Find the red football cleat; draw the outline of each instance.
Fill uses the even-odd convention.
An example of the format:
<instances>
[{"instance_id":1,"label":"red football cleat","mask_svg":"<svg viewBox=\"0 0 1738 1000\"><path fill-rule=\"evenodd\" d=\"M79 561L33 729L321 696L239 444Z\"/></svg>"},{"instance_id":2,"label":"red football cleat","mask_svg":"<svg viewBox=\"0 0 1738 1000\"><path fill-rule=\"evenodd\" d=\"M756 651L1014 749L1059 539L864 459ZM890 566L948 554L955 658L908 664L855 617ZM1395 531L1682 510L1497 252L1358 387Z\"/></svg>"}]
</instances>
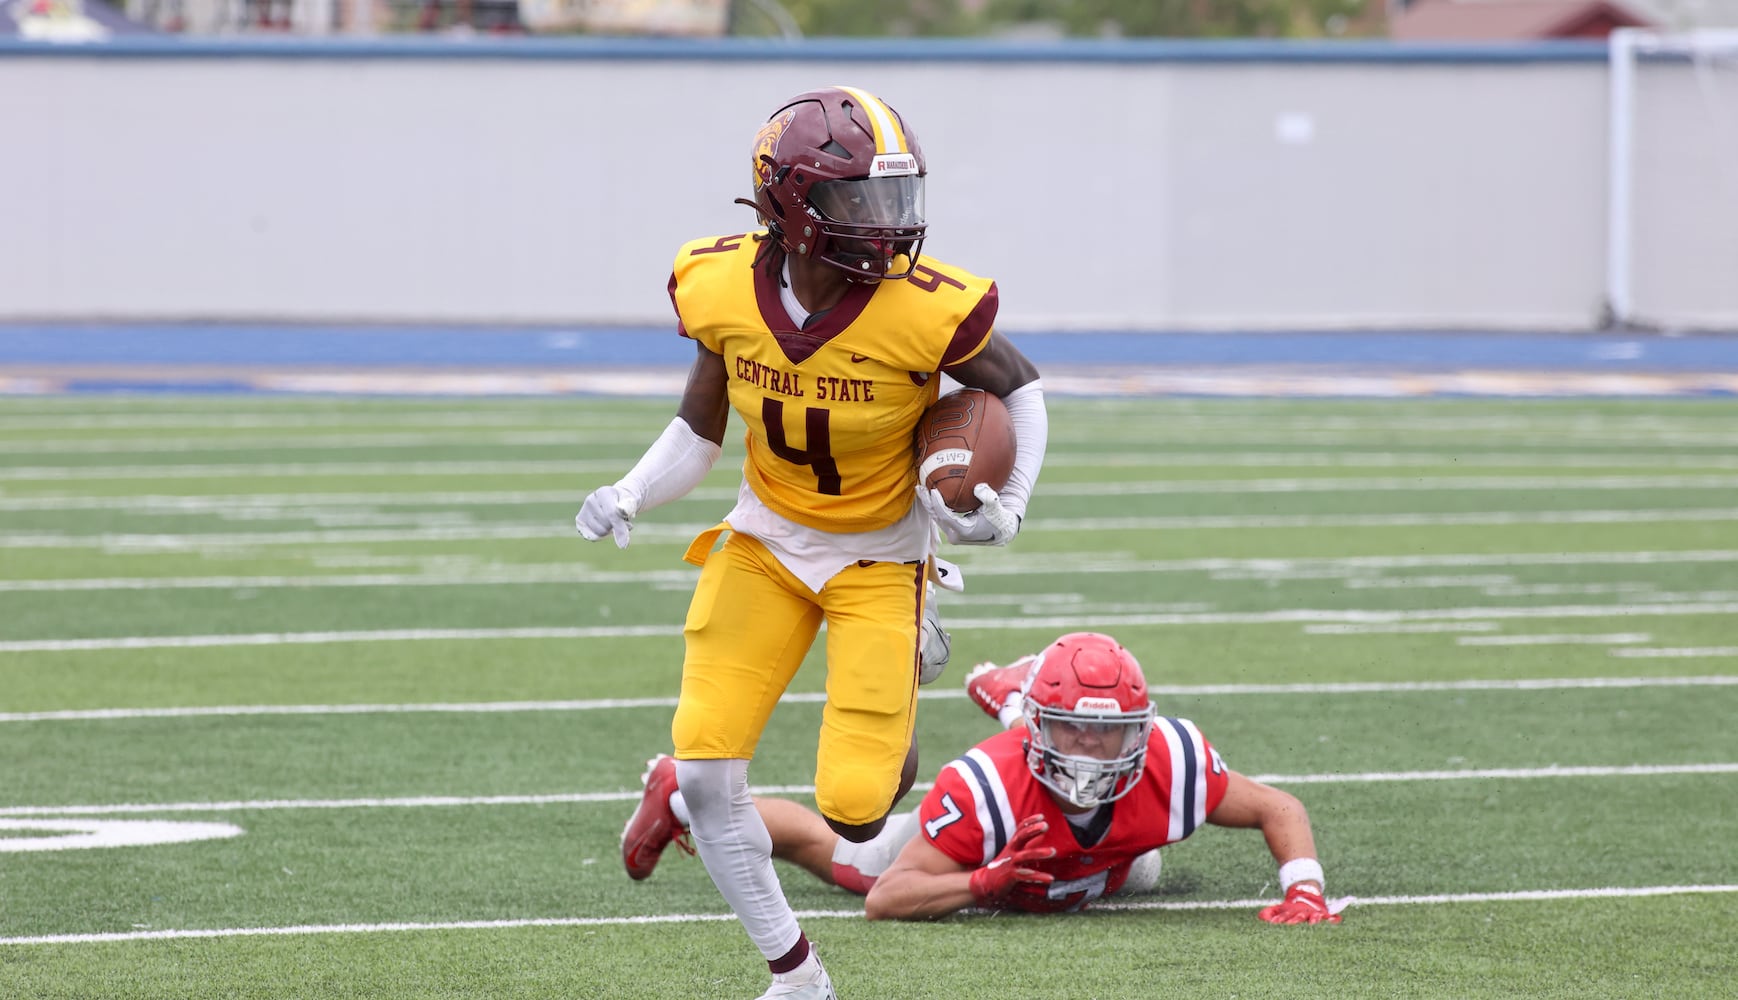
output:
<instances>
[{"instance_id":1,"label":"red football cleat","mask_svg":"<svg viewBox=\"0 0 1738 1000\"><path fill-rule=\"evenodd\" d=\"M997 717L1012 695L1023 693L1038 662L1038 656L1029 654L1004 667L991 662L979 663L965 677L966 690L971 700L992 717Z\"/></svg>"},{"instance_id":2,"label":"red football cleat","mask_svg":"<svg viewBox=\"0 0 1738 1000\"><path fill-rule=\"evenodd\" d=\"M665 847L672 843L691 856L695 854L688 832L678 821L670 805L670 797L678 788L675 772L675 760L668 755L660 754L650 760L642 779L645 789L639 805L625 826L621 840L622 859L628 875L635 880L643 880L652 874Z\"/></svg>"}]
</instances>

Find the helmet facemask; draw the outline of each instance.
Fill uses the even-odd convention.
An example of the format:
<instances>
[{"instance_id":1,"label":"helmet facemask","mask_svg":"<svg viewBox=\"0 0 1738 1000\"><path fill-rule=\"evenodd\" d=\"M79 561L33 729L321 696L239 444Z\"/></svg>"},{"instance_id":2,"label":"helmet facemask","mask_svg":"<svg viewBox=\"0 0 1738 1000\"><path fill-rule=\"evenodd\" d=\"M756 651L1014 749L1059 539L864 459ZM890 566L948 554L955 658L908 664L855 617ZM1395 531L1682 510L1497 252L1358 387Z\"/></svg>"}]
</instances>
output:
<instances>
[{"instance_id":1,"label":"helmet facemask","mask_svg":"<svg viewBox=\"0 0 1738 1000\"><path fill-rule=\"evenodd\" d=\"M1137 784L1143 772L1154 715L1151 703L1136 711L1125 710L1114 698L1080 698L1073 708L1047 706L1029 698L1022 703L1028 735L1026 750L1029 766L1038 780L1066 801L1080 808L1091 808L1123 797Z\"/></svg>"},{"instance_id":2,"label":"helmet facemask","mask_svg":"<svg viewBox=\"0 0 1738 1000\"><path fill-rule=\"evenodd\" d=\"M916 174L826 181L813 186L807 203L822 235L816 240L815 258L843 270L859 281L909 278L920 252L925 232L925 177Z\"/></svg>"}]
</instances>

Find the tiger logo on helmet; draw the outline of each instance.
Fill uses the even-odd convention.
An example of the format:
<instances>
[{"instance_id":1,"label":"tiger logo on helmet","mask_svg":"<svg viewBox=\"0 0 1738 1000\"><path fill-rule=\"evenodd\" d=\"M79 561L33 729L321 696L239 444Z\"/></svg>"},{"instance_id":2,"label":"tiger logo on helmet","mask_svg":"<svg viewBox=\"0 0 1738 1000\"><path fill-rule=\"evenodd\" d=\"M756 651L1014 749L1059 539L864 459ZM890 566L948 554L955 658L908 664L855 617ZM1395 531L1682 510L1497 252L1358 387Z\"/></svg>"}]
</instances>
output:
<instances>
[{"instance_id":1,"label":"tiger logo on helmet","mask_svg":"<svg viewBox=\"0 0 1738 1000\"><path fill-rule=\"evenodd\" d=\"M772 177L773 169L777 162L777 152L780 139L795 117L795 112L787 109L783 114L776 114L765 123L756 135L753 159L754 191L759 192Z\"/></svg>"}]
</instances>

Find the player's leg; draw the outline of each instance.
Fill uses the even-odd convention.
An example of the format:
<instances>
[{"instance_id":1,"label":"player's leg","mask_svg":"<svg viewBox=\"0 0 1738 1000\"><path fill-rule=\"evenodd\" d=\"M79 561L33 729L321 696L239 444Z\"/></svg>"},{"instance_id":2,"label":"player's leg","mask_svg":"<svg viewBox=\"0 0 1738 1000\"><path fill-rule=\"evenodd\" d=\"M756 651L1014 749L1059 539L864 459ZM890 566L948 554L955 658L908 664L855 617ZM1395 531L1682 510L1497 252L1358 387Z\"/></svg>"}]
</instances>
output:
<instances>
[{"instance_id":1,"label":"player's leg","mask_svg":"<svg viewBox=\"0 0 1738 1000\"><path fill-rule=\"evenodd\" d=\"M649 761L642 800L625 829L622 841L624 867L633 880L643 880L652 874L665 848L673 844L690 855L695 854L688 832L693 821L684 796L675 784L675 759L661 754ZM799 865L827 884L839 885L837 845L845 843L813 809L788 799L753 797L754 806L767 829L773 857ZM867 889L855 887L862 877L853 870L846 875L846 887L862 893ZM885 867L870 872L870 882Z\"/></svg>"},{"instance_id":2,"label":"player's leg","mask_svg":"<svg viewBox=\"0 0 1738 1000\"><path fill-rule=\"evenodd\" d=\"M827 701L824 708L817 760L816 793L818 809L831 827L846 839L862 843L879 833L886 816L915 777L913 733L919 638L925 566L879 562L848 567L828 582L819 596L827 618Z\"/></svg>"},{"instance_id":3,"label":"player's leg","mask_svg":"<svg viewBox=\"0 0 1738 1000\"><path fill-rule=\"evenodd\" d=\"M768 831L774 857L796 864L828 884L836 884L833 869L834 847L840 839L816 811L797 802L786 799L757 797L753 802Z\"/></svg>"},{"instance_id":4,"label":"player's leg","mask_svg":"<svg viewBox=\"0 0 1738 1000\"><path fill-rule=\"evenodd\" d=\"M748 765L769 716L814 639L821 616L800 587L758 541L734 533L706 560L685 623L686 649L679 702L672 725L677 774L696 847L712 879L776 974L788 973L805 963L810 951L772 868L772 840L748 792Z\"/></svg>"},{"instance_id":5,"label":"player's leg","mask_svg":"<svg viewBox=\"0 0 1738 1000\"><path fill-rule=\"evenodd\" d=\"M866 895L880 875L886 871L907 843L917 835L920 824L918 811L913 809L890 816L880 832L868 841L857 843L834 836L835 845L831 855L831 882L861 895Z\"/></svg>"},{"instance_id":6,"label":"player's leg","mask_svg":"<svg viewBox=\"0 0 1738 1000\"><path fill-rule=\"evenodd\" d=\"M996 718L1004 728L1011 728L1021 721L1024 695L1038 666L1038 654L1027 654L1004 666L988 661L977 664L966 675L965 684L968 697L986 713Z\"/></svg>"},{"instance_id":7,"label":"player's leg","mask_svg":"<svg viewBox=\"0 0 1738 1000\"><path fill-rule=\"evenodd\" d=\"M841 887L860 895L866 894L880 874L886 871L905 844L915 836L919 828L918 814L915 809L891 816L878 835L866 842L856 843L844 839L834 832L816 811L800 803L785 799L756 797L754 804L769 832L774 857L798 865L825 883ZM671 800L679 806L682 801L679 791Z\"/></svg>"}]
</instances>

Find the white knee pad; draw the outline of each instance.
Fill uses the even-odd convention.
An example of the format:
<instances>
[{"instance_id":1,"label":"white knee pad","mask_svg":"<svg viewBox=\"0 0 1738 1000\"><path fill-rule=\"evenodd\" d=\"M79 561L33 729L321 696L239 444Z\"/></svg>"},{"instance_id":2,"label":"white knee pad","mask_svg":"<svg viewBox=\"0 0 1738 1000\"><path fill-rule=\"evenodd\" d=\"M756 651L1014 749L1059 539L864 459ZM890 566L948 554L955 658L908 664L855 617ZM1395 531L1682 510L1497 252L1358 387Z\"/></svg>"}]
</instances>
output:
<instances>
[{"instance_id":1,"label":"white knee pad","mask_svg":"<svg viewBox=\"0 0 1738 1000\"><path fill-rule=\"evenodd\" d=\"M902 849L917 833L919 822L918 810L910 810L889 817L881 832L866 842L856 843L840 838L834 847L833 860L835 865L854 869L862 878L871 881L885 872Z\"/></svg>"},{"instance_id":2,"label":"white knee pad","mask_svg":"<svg viewBox=\"0 0 1738 1000\"><path fill-rule=\"evenodd\" d=\"M1160 876L1162 863L1159 849L1154 849L1140 855L1131 862L1129 873L1117 895L1123 895L1154 892Z\"/></svg>"}]
</instances>

